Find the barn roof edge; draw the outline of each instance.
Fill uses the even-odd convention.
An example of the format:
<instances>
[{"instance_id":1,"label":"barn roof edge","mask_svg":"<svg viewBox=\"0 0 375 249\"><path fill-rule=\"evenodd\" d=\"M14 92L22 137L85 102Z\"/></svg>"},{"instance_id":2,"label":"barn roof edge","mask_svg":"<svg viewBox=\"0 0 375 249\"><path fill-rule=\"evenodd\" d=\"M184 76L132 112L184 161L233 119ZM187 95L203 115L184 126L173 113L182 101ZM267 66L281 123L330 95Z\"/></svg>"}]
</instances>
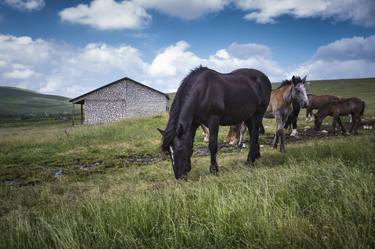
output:
<instances>
[{"instance_id":1,"label":"barn roof edge","mask_svg":"<svg viewBox=\"0 0 375 249\"><path fill-rule=\"evenodd\" d=\"M69 102L76 103L81 102L83 98L95 92L110 86L125 80L128 80L139 85L147 88L154 91L159 93L163 95L169 100L169 96L165 93L141 83L128 77L125 77L120 79L105 85L88 92L77 97L70 99Z\"/></svg>"}]
</instances>

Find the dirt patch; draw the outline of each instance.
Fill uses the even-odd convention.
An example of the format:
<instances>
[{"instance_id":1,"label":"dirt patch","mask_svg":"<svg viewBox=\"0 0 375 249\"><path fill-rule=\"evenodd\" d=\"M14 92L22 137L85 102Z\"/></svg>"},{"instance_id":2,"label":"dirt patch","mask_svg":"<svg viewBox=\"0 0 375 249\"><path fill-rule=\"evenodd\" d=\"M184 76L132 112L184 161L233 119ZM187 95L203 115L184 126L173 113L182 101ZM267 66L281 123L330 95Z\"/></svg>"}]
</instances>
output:
<instances>
[{"instance_id":1,"label":"dirt patch","mask_svg":"<svg viewBox=\"0 0 375 249\"><path fill-rule=\"evenodd\" d=\"M16 178L14 179L9 179L1 181L0 180L0 184L6 185L9 186L23 187L24 186L35 186L40 184L41 182L38 180L28 180L20 178Z\"/></svg>"},{"instance_id":2,"label":"dirt patch","mask_svg":"<svg viewBox=\"0 0 375 249\"><path fill-rule=\"evenodd\" d=\"M150 155L129 155L123 159L127 160L125 161L132 164L148 164L153 163L161 159L161 157L158 157Z\"/></svg>"},{"instance_id":3,"label":"dirt patch","mask_svg":"<svg viewBox=\"0 0 375 249\"><path fill-rule=\"evenodd\" d=\"M337 125L336 130L337 135L332 133L332 127L329 123L329 125L322 125L321 130L319 131L315 131L312 126L307 126L298 129L298 137L289 136L289 132L287 130L285 134L285 139L286 143L295 143L309 140L319 138L331 137L338 136L342 136L341 129ZM243 143L246 147L240 148L235 145L230 145L226 143L222 143L218 145L220 153L227 153L235 151L239 151L243 149L247 149L249 141L248 139L244 139ZM274 133L268 133L264 135L260 135L260 146L262 147L265 145L271 145L273 141L274 137ZM363 120L360 129L369 130L375 130L375 119L368 120ZM210 155L208 145L205 147L198 147L194 149L194 154L197 156L206 156ZM350 129L351 123L342 123L347 131ZM344 136L351 136L347 132ZM248 138L248 134L246 134L245 138Z\"/></svg>"},{"instance_id":4,"label":"dirt patch","mask_svg":"<svg viewBox=\"0 0 375 249\"><path fill-rule=\"evenodd\" d=\"M79 164L79 168L82 170L87 170L98 167L98 166L102 164L102 161L96 161L98 162L88 163L83 163Z\"/></svg>"}]
</instances>

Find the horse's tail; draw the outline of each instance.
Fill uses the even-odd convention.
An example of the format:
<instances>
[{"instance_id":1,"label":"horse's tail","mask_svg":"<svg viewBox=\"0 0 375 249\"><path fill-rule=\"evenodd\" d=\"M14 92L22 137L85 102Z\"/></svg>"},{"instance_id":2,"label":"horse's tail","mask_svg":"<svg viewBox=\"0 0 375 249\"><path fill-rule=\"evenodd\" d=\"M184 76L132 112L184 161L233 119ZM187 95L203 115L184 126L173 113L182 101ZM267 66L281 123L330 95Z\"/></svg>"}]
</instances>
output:
<instances>
[{"instance_id":1,"label":"horse's tail","mask_svg":"<svg viewBox=\"0 0 375 249\"><path fill-rule=\"evenodd\" d=\"M364 113L365 107L365 103L366 102L362 101L362 108L360 114L361 117Z\"/></svg>"}]
</instances>

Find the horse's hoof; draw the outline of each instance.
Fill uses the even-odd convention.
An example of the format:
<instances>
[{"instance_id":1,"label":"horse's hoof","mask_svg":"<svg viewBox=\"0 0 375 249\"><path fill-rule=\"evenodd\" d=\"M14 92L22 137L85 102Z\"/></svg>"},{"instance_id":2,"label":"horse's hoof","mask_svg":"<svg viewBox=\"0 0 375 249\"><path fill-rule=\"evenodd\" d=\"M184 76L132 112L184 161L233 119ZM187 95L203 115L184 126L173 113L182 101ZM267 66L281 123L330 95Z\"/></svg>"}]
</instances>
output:
<instances>
[{"instance_id":1,"label":"horse's hoof","mask_svg":"<svg viewBox=\"0 0 375 249\"><path fill-rule=\"evenodd\" d=\"M177 178L176 179L176 180L181 181L187 181L188 180L188 176L185 174Z\"/></svg>"},{"instance_id":2,"label":"horse's hoof","mask_svg":"<svg viewBox=\"0 0 375 249\"><path fill-rule=\"evenodd\" d=\"M210 173L213 175L218 175L218 168L216 168L210 167Z\"/></svg>"},{"instance_id":3,"label":"horse's hoof","mask_svg":"<svg viewBox=\"0 0 375 249\"><path fill-rule=\"evenodd\" d=\"M249 167L251 167L255 165L255 159L254 161L248 160L247 160L245 164Z\"/></svg>"}]
</instances>

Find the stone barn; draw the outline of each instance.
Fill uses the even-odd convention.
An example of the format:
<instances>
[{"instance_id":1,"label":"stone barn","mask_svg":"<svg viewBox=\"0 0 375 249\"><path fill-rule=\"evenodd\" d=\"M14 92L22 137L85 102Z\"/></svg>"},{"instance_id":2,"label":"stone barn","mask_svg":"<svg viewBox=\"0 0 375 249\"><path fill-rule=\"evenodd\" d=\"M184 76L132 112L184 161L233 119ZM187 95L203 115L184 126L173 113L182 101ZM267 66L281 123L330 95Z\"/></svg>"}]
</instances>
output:
<instances>
[{"instance_id":1,"label":"stone barn","mask_svg":"<svg viewBox=\"0 0 375 249\"><path fill-rule=\"evenodd\" d=\"M136 117L149 116L163 113L168 111L168 102L169 98L166 94L126 77L84 94L69 101L73 103L73 111L75 104L79 104L81 108L81 122L85 124L93 124L114 122L122 119Z\"/></svg>"}]
</instances>

